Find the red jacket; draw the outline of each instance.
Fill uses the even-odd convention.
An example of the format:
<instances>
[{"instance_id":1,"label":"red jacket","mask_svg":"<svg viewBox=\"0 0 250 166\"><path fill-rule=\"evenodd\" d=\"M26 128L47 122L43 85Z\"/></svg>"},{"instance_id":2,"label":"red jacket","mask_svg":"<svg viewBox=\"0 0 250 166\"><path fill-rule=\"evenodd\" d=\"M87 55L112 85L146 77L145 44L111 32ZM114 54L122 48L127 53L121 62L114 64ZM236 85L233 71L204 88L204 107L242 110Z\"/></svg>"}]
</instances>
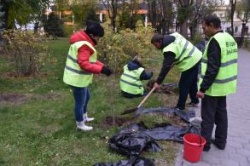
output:
<instances>
[{"instance_id":1,"label":"red jacket","mask_svg":"<svg viewBox=\"0 0 250 166\"><path fill-rule=\"evenodd\" d=\"M90 63L89 59L92 54L93 54L93 50L89 47L86 45L84 45L78 49L78 56L77 61L80 67L84 70L92 73L97 74L101 73L102 68L104 65L102 62L98 61L95 62L97 63ZM96 44L93 41L84 30L80 30L82 31L75 32L70 38L69 42L72 44L79 41L86 41L92 44L93 48Z\"/></svg>"}]
</instances>

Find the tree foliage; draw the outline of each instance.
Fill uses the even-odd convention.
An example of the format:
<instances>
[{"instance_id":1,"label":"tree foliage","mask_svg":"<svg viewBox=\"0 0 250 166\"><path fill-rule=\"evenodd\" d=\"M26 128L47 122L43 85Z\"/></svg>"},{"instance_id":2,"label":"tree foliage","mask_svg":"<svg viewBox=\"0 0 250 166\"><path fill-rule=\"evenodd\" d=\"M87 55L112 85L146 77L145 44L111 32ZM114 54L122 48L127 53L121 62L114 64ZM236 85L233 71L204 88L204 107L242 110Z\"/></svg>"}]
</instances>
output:
<instances>
[{"instance_id":1,"label":"tree foliage","mask_svg":"<svg viewBox=\"0 0 250 166\"><path fill-rule=\"evenodd\" d=\"M21 25L24 25L36 18L39 19L38 17L41 16L42 11L44 10L49 1L50 0L1 0L1 4L3 5L3 10L5 13L4 20L6 28L7 29L11 29L16 28L15 24L17 23Z\"/></svg>"},{"instance_id":2,"label":"tree foliage","mask_svg":"<svg viewBox=\"0 0 250 166\"><path fill-rule=\"evenodd\" d=\"M237 16L242 22L242 27L241 34L240 38L238 42L239 47L241 47L243 45L244 41L244 37L246 34L248 30L248 27L247 29L246 24L249 22L250 18L250 1L248 0L241 0L241 1L237 3L236 11L237 15Z\"/></svg>"},{"instance_id":3,"label":"tree foliage","mask_svg":"<svg viewBox=\"0 0 250 166\"><path fill-rule=\"evenodd\" d=\"M118 13L119 19L119 23L120 27L125 28L135 29L136 23L137 21L141 19L141 17L138 13L139 9L140 9L140 5L138 0L131 0L130 3L124 2L123 1L119 7L119 11Z\"/></svg>"},{"instance_id":4,"label":"tree foliage","mask_svg":"<svg viewBox=\"0 0 250 166\"><path fill-rule=\"evenodd\" d=\"M187 23L188 19L192 16L192 13L194 1L192 0L178 0L177 3L178 6L177 13L178 11L177 18L180 29L180 33L184 36L187 37L187 27L188 27Z\"/></svg>"},{"instance_id":5,"label":"tree foliage","mask_svg":"<svg viewBox=\"0 0 250 166\"><path fill-rule=\"evenodd\" d=\"M215 6L213 2L214 1L208 1L205 3L201 0L196 0L192 6L190 7L192 8L190 16L188 19L188 25L190 32L190 38L192 41L196 39L199 35L198 28L201 21L204 16L207 15L211 14L214 10Z\"/></svg>"},{"instance_id":6,"label":"tree foliage","mask_svg":"<svg viewBox=\"0 0 250 166\"><path fill-rule=\"evenodd\" d=\"M165 34L166 32L168 33L170 32L170 28L173 28L173 24L176 14L175 15L174 1L172 0L147 0L148 6L148 16L153 28L155 28L157 32Z\"/></svg>"},{"instance_id":7,"label":"tree foliage","mask_svg":"<svg viewBox=\"0 0 250 166\"><path fill-rule=\"evenodd\" d=\"M118 4L119 0L101 0L103 5L104 5L105 9L107 10L108 16L110 19L113 32L115 32L116 28L116 19L118 12L118 6L119 8Z\"/></svg>"},{"instance_id":8,"label":"tree foliage","mask_svg":"<svg viewBox=\"0 0 250 166\"><path fill-rule=\"evenodd\" d=\"M71 17L74 17L74 22L76 26L77 29L82 28L85 24L87 19L96 20L96 21L99 19L97 15L96 14L96 10L98 10L96 4L96 2L92 0L83 0L85 1L75 0L71 1L65 0L56 0L56 2L58 5L58 10L61 11L72 11L72 13Z\"/></svg>"},{"instance_id":9,"label":"tree foliage","mask_svg":"<svg viewBox=\"0 0 250 166\"><path fill-rule=\"evenodd\" d=\"M237 3L237 9L236 7L237 17L244 23L248 23L248 22L250 18L250 1L248 0L241 0L241 1Z\"/></svg>"},{"instance_id":10,"label":"tree foliage","mask_svg":"<svg viewBox=\"0 0 250 166\"><path fill-rule=\"evenodd\" d=\"M48 19L45 20L44 25L44 29L47 34L48 35L53 37L53 39L56 39L56 37L62 37L64 36L63 27L63 23L59 18L54 12L53 12L49 14Z\"/></svg>"}]
</instances>

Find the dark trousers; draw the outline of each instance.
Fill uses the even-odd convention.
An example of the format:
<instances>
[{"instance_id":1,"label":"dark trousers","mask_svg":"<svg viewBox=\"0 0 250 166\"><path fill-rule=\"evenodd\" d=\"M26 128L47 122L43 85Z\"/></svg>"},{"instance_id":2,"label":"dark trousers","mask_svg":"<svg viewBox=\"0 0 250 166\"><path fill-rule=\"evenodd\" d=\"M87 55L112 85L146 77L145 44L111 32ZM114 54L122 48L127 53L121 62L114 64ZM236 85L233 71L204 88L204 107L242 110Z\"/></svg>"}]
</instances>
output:
<instances>
[{"instance_id":1,"label":"dark trousers","mask_svg":"<svg viewBox=\"0 0 250 166\"><path fill-rule=\"evenodd\" d=\"M215 132L215 137L216 143L217 143L222 146L225 146L227 138L228 122L226 104L226 96L217 97L204 95L206 96L202 99L201 106L201 115L202 119L201 128L201 135L205 138L207 142L205 146L210 147L212 134L213 130L214 124L216 125Z\"/></svg>"},{"instance_id":2,"label":"dark trousers","mask_svg":"<svg viewBox=\"0 0 250 166\"><path fill-rule=\"evenodd\" d=\"M199 103L199 99L196 96L196 94L198 90L198 70L200 62L197 63L197 64L188 70L181 73L181 75L179 83L179 95L178 102L176 106L180 109L185 109L185 106L188 95L189 95L190 98L192 103Z\"/></svg>"},{"instance_id":3,"label":"dark trousers","mask_svg":"<svg viewBox=\"0 0 250 166\"><path fill-rule=\"evenodd\" d=\"M146 93L145 89L143 94L132 94L122 91L121 92L122 96L126 97L127 98L135 98L145 96L147 95L147 91Z\"/></svg>"}]
</instances>

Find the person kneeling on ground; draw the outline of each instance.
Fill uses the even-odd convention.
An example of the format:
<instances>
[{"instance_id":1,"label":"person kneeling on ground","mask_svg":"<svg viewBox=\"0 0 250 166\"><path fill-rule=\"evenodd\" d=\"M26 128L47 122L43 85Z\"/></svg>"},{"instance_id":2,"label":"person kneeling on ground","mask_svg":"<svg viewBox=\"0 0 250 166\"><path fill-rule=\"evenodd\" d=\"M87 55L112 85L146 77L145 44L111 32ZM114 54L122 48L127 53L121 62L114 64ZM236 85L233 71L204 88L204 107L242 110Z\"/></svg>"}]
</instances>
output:
<instances>
[{"instance_id":1,"label":"person kneeling on ground","mask_svg":"<svg viewBox=\"0 0 250 166\"><path fill-rule=\"evenodd\" d=\"M147 93L146 92L143 86L142 80L149 80L152 78L153 74L153 72L146 72L142 64L141 63L141 57L138 55L136 55L130 62L123 67L123 73L120 78L120 86L122 95L127 98L131 98L143 96Z\"/></svg>"}]
</instances>

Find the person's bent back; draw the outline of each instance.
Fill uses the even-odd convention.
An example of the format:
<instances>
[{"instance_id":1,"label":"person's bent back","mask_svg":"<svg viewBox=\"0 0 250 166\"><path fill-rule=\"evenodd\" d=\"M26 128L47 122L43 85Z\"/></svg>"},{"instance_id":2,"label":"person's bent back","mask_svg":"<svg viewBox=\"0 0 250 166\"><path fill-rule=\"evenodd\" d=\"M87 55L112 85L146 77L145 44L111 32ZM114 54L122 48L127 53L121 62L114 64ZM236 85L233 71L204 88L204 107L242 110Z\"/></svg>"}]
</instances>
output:
<instances>
[{"instance_id":1,"label":"person's bent back","mask_svg":"<svg viewBox=\"0 0 250 166\"><path fill-rule=\"evenodd\" d=\"M124 97L130 98L143 96L146 93L144 88L143 85L142 80L149 80L153 76L153 72L147 73L144 68L141 64L139 59L137 55L135 58L123 67L123 73L120 78L120 84L121 92Z\"/></svg>"}]
</instances>

